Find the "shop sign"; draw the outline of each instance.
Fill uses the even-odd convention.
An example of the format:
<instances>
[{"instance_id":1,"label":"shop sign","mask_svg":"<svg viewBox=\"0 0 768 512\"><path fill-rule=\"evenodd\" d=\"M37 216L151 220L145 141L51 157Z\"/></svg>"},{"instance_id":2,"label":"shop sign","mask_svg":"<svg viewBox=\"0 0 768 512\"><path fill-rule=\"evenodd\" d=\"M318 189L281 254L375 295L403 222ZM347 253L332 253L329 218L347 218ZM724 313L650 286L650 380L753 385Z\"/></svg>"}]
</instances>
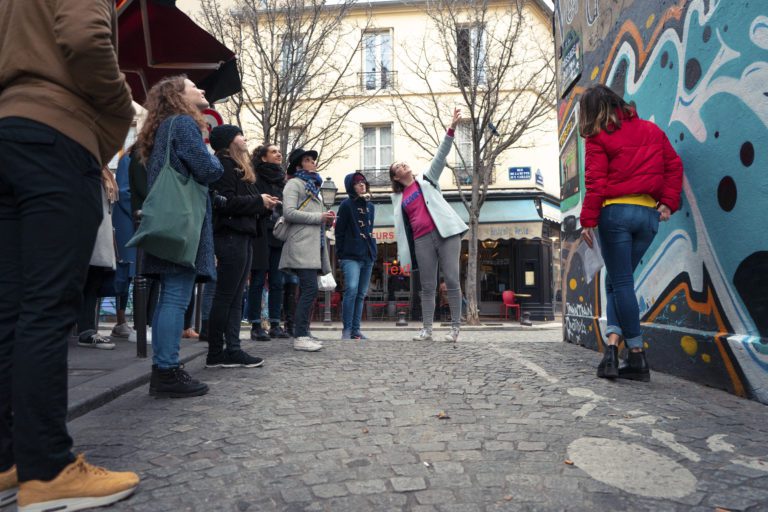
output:
<instances>
[{"instance_id":1,"label":"shop sign","mask_svg":"<svg viewBox=\"0 0 768 512\"><path fill-rule=\"evenodd\" d=\"M508 169L509 175L509 180L527 180L531 178L531 167L511 167Z\"/></svg>"},{"instance_id":2,"label":"shop sign","mask_svg":"<svg viewBox=\"0 0 768 512\"><path fill-rule=\"evenodd\" d=\"M581 75L583 66L581 45L579 35L574 31L570 31L565 38L562 47L562 52L560 64L560 96L563 97L567 94L573 84L578 80Z\"/></svg>"},{"instance_id":3,"label":"shop sign","mask_svg":"<svg viewBox=\"0 0 768 512\"><path fill-rule=\"evenodd\" d=\"M377 243L392 243L396 241L393 227L387 227L383 228L374 228L373 232L373 236Z\"/></svg>"},{"instance_id":4,"label":"shop sign","mask_svg":"<svg viewBox=\"0 0 768 512\"><path fill-rule=\"evenodd\" d=\"M541 238L542 234L542 223L540 222L517 222L490 224L480 224L478 227L478 239L483 240L490 239L494 240L503 239L520 239Z\"/></svg>"}]
</instances>

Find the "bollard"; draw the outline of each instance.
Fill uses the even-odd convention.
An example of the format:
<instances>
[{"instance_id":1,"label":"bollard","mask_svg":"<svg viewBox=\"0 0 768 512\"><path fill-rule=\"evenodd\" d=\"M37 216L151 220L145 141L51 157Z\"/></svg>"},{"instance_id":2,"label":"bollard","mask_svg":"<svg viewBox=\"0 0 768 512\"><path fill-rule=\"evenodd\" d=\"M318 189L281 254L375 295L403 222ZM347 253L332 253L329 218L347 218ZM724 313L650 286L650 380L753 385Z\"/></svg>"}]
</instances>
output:
<instances>
[{"instance_id":1,"label":"bollard","mask_svg":"<svg viewBox=\"0 0 768 512\"><path fill-rule=\"evenodd\" d=\"M532 323L530 317L530 312L523 312L521 315L520 325L525 326L532 326Z\"/></svg>"},{"instance_id":2,"label":"bollard","mask_svg":"<svg viewBox=\"0 0 768 512\"><path fill-rule=\"evenodd\" d=\"M408 323L406 319L406 312L402 310L398 311L398 319L395 325L399 327L404 326L408 326Z\"/></svg>"}]
</instances>

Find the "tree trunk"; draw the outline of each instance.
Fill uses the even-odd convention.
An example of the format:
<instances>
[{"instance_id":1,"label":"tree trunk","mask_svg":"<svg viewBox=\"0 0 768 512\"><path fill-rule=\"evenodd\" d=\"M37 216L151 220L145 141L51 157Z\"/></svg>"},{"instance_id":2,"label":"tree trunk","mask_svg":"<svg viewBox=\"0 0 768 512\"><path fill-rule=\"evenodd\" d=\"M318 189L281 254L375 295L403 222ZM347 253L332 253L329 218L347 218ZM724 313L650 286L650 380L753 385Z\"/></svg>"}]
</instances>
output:
<instances>
[{"instance_id":1,"label":"tree trunk","mask_svg":"<svg viewBox=\"0 0 768 512\"><path fill-rule=\"evenodd\" d=\"M479 314L479 303L477 293L477 284L478 232L479 221L477 213L476 214L473 207L469 212L469 227L468 254L465 291L466 297L468 302L467 315L467 325L480 325Z\"/></svg>"}]
</instances>

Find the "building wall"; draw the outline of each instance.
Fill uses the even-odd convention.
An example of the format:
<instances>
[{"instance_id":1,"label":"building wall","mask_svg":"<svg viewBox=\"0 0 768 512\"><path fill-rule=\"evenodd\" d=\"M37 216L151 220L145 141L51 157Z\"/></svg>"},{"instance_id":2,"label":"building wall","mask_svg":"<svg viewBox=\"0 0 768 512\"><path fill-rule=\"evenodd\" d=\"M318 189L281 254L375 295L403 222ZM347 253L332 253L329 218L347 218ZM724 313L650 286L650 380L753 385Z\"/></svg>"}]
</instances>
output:
<instances>
[{"instance_id":1,"label":"building wall","mask_svg":"<svg viewBox=\"0 0 768 512\"><path fill-rule=\"evenodd\" d=\"M389 30L392 35L393 71L397 73L397 90L404 95L404 101L423 102L428 100L426 83L409 70L407 53L419 48L425 40L434 39L433 28L423 3L395 2L373 2L353 11L344 23L351 27L364 26L369 15L371 19L369 30ZM404 133L398 122L398 117L406 115L401 102L394 93L383 90L373 100L351 112L344 125L345 139L356 141L339 157L335 158L332 164L324 166L320 155L320 167L322 175L331 177L338 186L346 174L363 167L363 149L362 138L364 125L391 124L393 136L393 160L408 161L418 173L428 166L433 153L421 150ZM538 189L555 197L559 194L559 171L557 165L557 126L556 113L553 109L551 121L538 131L522 138L518 148L507 151L497 160L496 179L490 189ZM429 55L434 57L434 73L430 74L430 85L446 103L445 112L441 112L441 118L446 125L450 120L450 106L462 104L457 87L451 85L450 71L440 46L433 42L429 46ZM537 2L529 2L524 13L528 28L520 42L548 49L551 44L551 22L548 11ZM255 146L260 142L259 125L246 114L243 122L250 145ZM193 18L199 18L200 0L180 0L176 5ZM526 180L509 180L509 167L531 167L531 178ZM357 73L364 71L363 54L361 50L356 57L346 80L354 82L358 80ZM457 189L451 173L447 168L439 182L445 190ZM490 7L502 12L509 7L501 2ZM355 41L338 41L339 48L347 48ZM543 185L536 185L536 171L541 171ZM359 30L348 31L348 38L359 37ZM322 112L314 124L323 127ZM372 94L357 88L358 95ZM448 157L451 164L455 159L455 151ZM328 104L328 110L333 109L333 104Z\"/></svg>"},{"instance_id":2,"label":"building wall","mask_svg":"<svg viewBox=\"0 0 768 512\"><path fill-rule=\"evenodd\" d=\"M639 115L660 125L684 161L685 175L682 206L669 223L662 223L657 236L634 275L651 367L768 403L768 238L765 234L763 210L768 200L768 153L768 17L764 2L749 0L561 0L556 3L555 20L559 86L564 90L579 71L573 86L559 99L558 109L564 194L563 201L564 230L563 257L564 335L568 341L602 349L605 324L604 270L592 279L585 270L577 220L583 195L583 145L576 134L569 137L580 91L590 85L603 82L637 103ZM579 45L569 53L573 33L579 37Z\"/></svg>"}]
</instances>

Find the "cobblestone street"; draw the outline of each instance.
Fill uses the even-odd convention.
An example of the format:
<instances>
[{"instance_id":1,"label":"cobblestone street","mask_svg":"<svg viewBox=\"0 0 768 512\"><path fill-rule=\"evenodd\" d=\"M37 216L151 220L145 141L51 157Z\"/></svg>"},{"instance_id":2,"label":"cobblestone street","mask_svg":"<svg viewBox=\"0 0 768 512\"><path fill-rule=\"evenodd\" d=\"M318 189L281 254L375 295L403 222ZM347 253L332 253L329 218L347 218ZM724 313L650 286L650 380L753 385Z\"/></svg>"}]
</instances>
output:
<instances>
[{"instance_id":1,"label":"cobblestone street","mask_svg":"<svg viewBox=\"0 0 768 512\"><path fill-rule=\"evenodd\" d=\"M457 347L442 341L421 343L408 341L416 330L371 332L369 341L327 341L321 353L295 352L287 340L244 344L245 349L266 359L263 369L202 369L202 357L187 365L187 370L212 386L208 396L182 400L151 399L145 385L70 423L77 450L86 452L92 462L111 468L137 470L143 479L136 494L113 510L135 511L250 511L267 510L348 511L411 510L415 511L578 510L768 510L768 409L763 405L655 372L651 384L598 380L593 374L600 354L561 342L561 330L463 332ZM316 332L326 340L339 332Z\"/></svg>"}]
</instances>

